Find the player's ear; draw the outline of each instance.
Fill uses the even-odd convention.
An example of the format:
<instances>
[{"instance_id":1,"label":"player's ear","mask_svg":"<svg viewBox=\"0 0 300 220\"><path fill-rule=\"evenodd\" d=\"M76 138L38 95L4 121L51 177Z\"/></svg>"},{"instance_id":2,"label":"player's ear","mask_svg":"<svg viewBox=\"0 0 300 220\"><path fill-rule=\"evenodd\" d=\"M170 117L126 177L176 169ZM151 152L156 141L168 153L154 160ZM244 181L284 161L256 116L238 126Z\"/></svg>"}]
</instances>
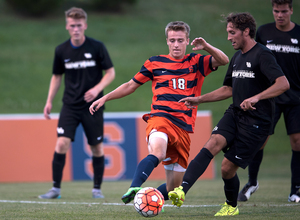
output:
<instances>
[{"instance_id":1,"label":"player's ear","mask_svg":"<svg viewBox=\"0 0 300 220\"><path fill-rule=\"evenodd\" d=\"M250 30L251 29L247 28L243 31L246 36L249 36L250 32Z\"/></svg>"},{"instance_id":2,"label":"player's ear","mask_svg":"<svg viewBox=\"0 0 300 220\"><path fill-rule=\"evenodd\" d=\"M187 45L189 45L189 43L190 39L188 37L187 39Z\"/></svg>"}]
</instances>

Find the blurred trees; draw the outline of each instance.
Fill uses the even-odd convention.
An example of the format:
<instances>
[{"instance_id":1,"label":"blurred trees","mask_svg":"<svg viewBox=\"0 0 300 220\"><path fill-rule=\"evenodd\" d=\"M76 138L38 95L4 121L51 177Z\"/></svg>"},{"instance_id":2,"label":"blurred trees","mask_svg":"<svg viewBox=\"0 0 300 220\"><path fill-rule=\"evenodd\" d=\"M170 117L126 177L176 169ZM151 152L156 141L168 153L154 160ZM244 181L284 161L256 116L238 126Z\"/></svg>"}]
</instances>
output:
<instances>
[{"instance_id":1,"label":"blurred trees","mask_svg":"<svg viewBox=\"0 0 300 220\"><path fill-rule=\"evenodd\" d=\"M86 1L80 0L5 0L6 4L10 6L14 10L17 12L27 16L40 17L47 15L51 13L63 5L67 5L81 7L91 9L98 11L115 12L122 10L122 5L127 4L134 4L139 0L84 0Z\"/></svg>"}]
</instances>

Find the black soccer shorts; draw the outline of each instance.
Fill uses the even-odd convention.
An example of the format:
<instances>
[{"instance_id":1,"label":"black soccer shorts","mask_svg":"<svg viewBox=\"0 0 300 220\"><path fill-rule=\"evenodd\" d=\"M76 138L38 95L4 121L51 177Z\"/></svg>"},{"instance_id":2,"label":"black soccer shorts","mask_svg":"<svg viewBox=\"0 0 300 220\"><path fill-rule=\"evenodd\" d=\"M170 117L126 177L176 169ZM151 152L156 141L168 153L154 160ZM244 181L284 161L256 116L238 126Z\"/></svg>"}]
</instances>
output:
<instances>
[{"instance_id":1,"label":"black soccer shorts","mask_svg":"<svg viewBox=\"0 0 300 220\"><path fill-rule=\"evenodd\" d=\"M88 108L77 110L79 109L73 109L66 105L63 105L60 113L57 130L57 136L61 138L61 136L70 138L73 142L75 136L76 130L80 122L82 125L89 145L95 145L101 143L103 140L103 108L101 108L97 111L96 111L94 115L91 115Z\"/></svg>"},{"instance_id":2,"label":"black soccer shorts","mask_svg":"<svg viewBox=\"0 0 300 220\"><path fill-rule=\"evenodd\" d=\"M219 134L226 138L227 146L223 149L224 155L227 159L240 167L244 169L248 166L252 159L267 139L271 127L271 123L268 125L265 124L263 125L256 119L251 118L249 115L241 110L236 110L231 107L229 107L222 118L214 129L212 134Z\"/></svg>"},{"instance_id":3,"label":"black soccer shorts","mask_svg":"<svg viewBox=\"0 0 300 220\"><path fill-rule=\"evenodd\" d=\"M275 114L273 128L271 134L274 134L275 129L276 125L280 118L282 113L283 113L285 124L286 130L288 135L296 133L300 133L300 105L290 105L280 104L276 104L275 107Z\"/></svg>"}]
</instances>

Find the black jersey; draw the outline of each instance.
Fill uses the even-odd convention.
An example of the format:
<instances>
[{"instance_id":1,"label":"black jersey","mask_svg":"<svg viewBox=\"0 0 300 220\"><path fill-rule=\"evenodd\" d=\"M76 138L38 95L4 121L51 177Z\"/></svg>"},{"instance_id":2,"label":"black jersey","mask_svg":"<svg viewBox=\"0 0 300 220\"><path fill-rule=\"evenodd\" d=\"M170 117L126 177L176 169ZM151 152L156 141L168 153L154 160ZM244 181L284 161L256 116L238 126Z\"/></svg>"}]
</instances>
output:
<instances>
[{"instance_id":1,"label":"black jersey","mask_svg":"<svg viewBox=\"0 0 300 220\"><path fill-rule=\"evenodd\" d=\"M290 89L281 95L275 98L276 103L283 104L300 104L300 26L296 24L294 28L290 31L286 32L281 31L276 28L275 22L263 25L258 28L256 36L256 40L264 45L270 49L274 53L278 63L280 65L290 84Z\"/></svg>"},{"instance_id":2,"label":"black jersey","mask_svg":"<svg viewBox=\"0 0 300 220\"><path fill-rule=\"evenodd\" d=\"M74 47L71 43L70 39L56 47L54 60L53 67L53 74L65 74L65 88L63 98L63 103L67 105L71 106L75 108L83 108L88 106L91 104L84 101L84 96L85 92L92 88L101 81L102 77L102 71L113 67L113 65L105 46L102 42L86 37L84 43L79 47ZM101 92L96 99L97 99L103 96L103 92Z\"/></svg>"},{"instance_id":3,"label":"black jersey","mask_svg":"<svg viewBox=\"0 0 300 220\"><path fill-rule=\"evenodd\" d=\"M255 104L256 110L252 111L248 111L244 112L240 107L240 105L244 100L257 94L265 90L273 84L276 78L284 75L280 67L277 63L275 58L271 51L260 43L256 43L256 45L247 52L243 54L240 50L235 53L230 62L224 81L223 85L232 87L233 107L245 113L242 114L250 115L264 123L264 122L269 123L272 121L274 114L274 99L269 99L261 100Z\"/></svg>"}]
</instances>

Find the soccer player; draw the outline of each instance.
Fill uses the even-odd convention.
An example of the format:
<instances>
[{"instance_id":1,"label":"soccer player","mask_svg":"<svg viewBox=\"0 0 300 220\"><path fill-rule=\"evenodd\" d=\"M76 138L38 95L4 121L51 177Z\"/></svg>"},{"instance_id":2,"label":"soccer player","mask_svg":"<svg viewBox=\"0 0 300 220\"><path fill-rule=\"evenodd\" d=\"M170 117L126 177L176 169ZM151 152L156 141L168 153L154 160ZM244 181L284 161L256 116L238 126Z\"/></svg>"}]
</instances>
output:
<instances>
[{"instance_id":1,"label":"soccer player","mask_svg":"<svg viewBox=\"0 0 300 220\"><path fill-rule=\"evenodd\" d=\"M181 98L191 96L199 96L201 92L201 88L205 77L220 65L226 65L229 61L228 57L221 51L208 43L202 38L195 38L192 43L194 51L201 50L207 51L210 55L204 55L193 53L186 55L186 48L189 43L189 37L190 29L189 25L181 21L175 21L168 24L165 29L166 39L170 54L166 55L153 56L146 61L139 72L129 81L121 85L113 91L109 93L93 103L90 107L91 114L95 114L98 109L107 101L124 97L132 93L139 87L148 81L152 81L152 88L153 96L151 108L151 113L143 115L143 119L147 122L146 134L148 145L149 155L140 162L137 167L130 187L126 193L122 196L122 201L126 204L133 200L136 193L147 179L155 167L162 161L166 172L166 183L158 187L166 199L168 199L168 191L172 190L181 183L183 175L187 167L190 145L190 140L189 133L193 132L196 117L197 109L188 109L184 104L178 102Z\"/></svg>"},{"instance_id":2,"label":"soccer player","mask_svg":"<svg viewBox=\"0 0 300 220\"><path fill-rule=\"evenodd\" d=\"M53 74L50 83L48 95L44 111L44 115L46 119L50 119L50 114L52 107L52 102L60 87L63 75L65 73L65 88L63 98L63 105L60 113L57 131L57 140L52 164L53 180L53 187L45 194L38 196L42 199L49 199L60 198L60 192L62 177L66 154L74 137L77 126L81 123L84 129L92 154L92 164L94 172L94 184L92 194L92 198L104 198L100 188L101 188L104 170L103 133L103 107L92 117L89 112L88 108L93 101L103 96L103 89L112 82L115 76L115 71L112 62L106 49L103 43L84 35L87 28L87 14L83 9L73 7L65 12L66 22L66 29L69 33L70 39L56 47L53 66ZM102 74L104 69L105 75Z\"/></svg>"},{"instance_id":3,"label":"soccer player","mask_svg":"<svg viewBox=\"0 0 300 220\"><path fill-rule=\"evenodd\" d=\"M291 21L291 16L293 12L292 0L272 0L273 14L275 22L263 25L258 28L256 40L269 48L274 54L278 63L282 69L290 83L290 89L283 94L275 98L275 115L273 123L273 128L271 134L274 134L275 126L283 113L286 129L289 136L292 150L291 167L291 190L287 200L290 202L300 202L300 113L300 32L300 26ZM248 168L248 183L243 188L239 194L238 201L247 201L252 193L253 193L258 189L259 185L257 179L259 168L263 158L263 149L267 142L267 141L259 152L254 157Z\"/></svg>"},{"instance_id":4,"label":"soccer player","mask_svg":"<svg viewBox=\"0 0 300 220\"><path fill-rule=\"evenodd\" d=\"M254 18L248 13L231 13L226 17L228 38L235 50L238 50L231 59L222 87L211 92L198 97L190 97L184 98L179 102L185 102L187 107L193 108L201 103L223 100L232 97L233 102L225 112L224 115L213 130L210 138L194 159L190 163L183 178L182 184L173 191L169 192L169 196L173 204L180 207L185 199L185 195L199 177L203 174L213 157L222 150L224 151L224 158L222 162L221 169L222 178L224 182L224 189L226 200L221 209L215 216L225 216L238 215L237 199L239 190L239 179L237 175L237 171L239 167L245 169L267 138L271 127L274 114L274 98L289 89L289 84L274 56L269 49L254 40L256 25Z\"/></svg>"}]
</instances>

